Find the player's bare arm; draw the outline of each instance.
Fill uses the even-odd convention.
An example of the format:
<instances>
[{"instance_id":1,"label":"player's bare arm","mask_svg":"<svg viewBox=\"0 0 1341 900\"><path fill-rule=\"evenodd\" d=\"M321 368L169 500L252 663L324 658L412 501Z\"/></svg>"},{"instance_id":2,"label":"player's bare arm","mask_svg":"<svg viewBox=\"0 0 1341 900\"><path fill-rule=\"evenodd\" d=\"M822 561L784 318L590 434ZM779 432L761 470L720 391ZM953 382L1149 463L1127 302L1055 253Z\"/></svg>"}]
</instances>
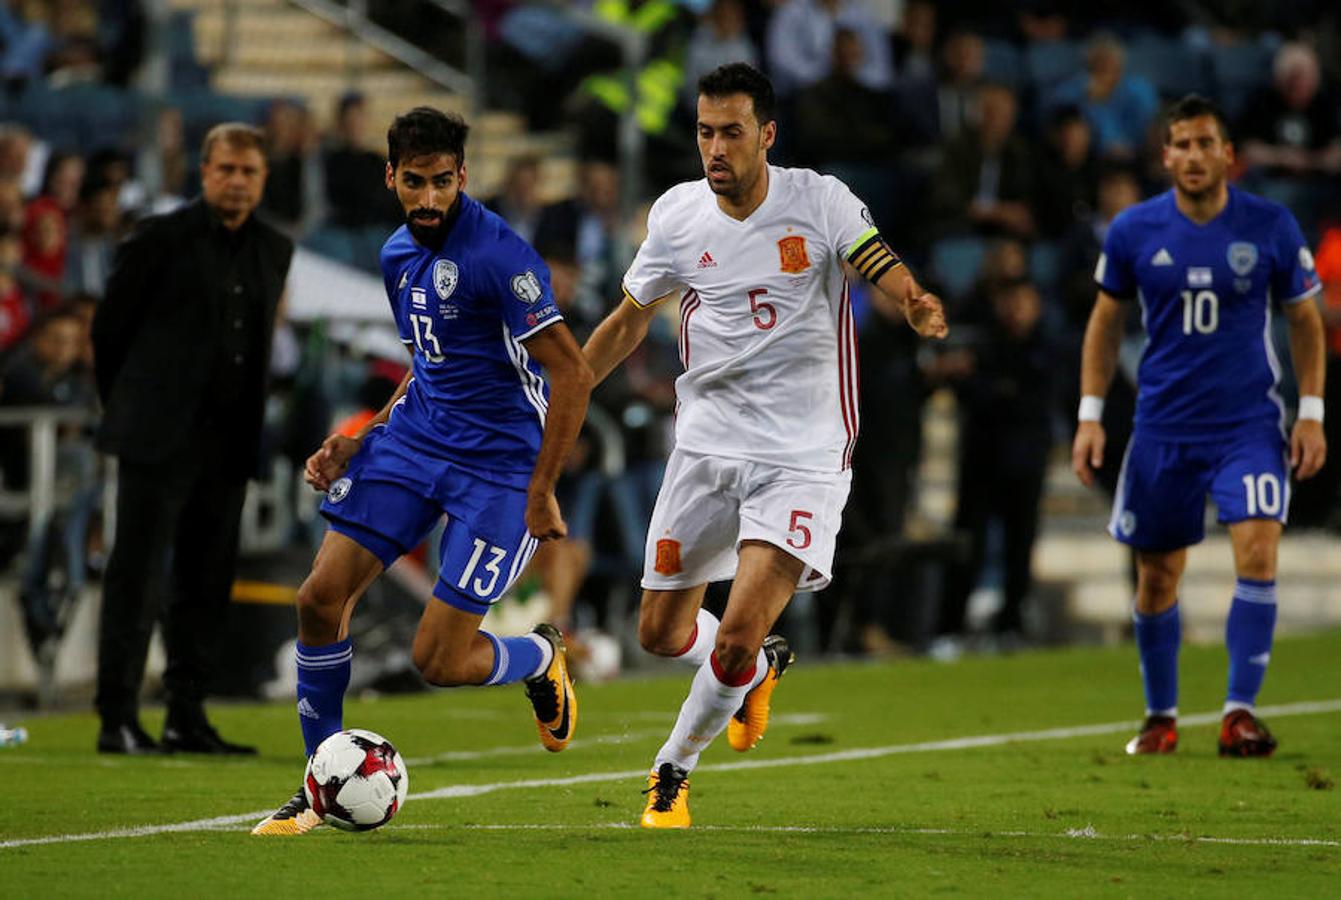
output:
<instances>
[{"instance_id":1,"label":"player's bare arm","mask_svg":"<svg viewBox=\"0 0 1341 900\"><path fill-rule=\"evenodd\" d=\"M541 444L529 486L525 519L529 534L542 541L566 537L566 526L561 517L554 491L563 464L572 450L585 416L594 381L591 368L567 326L557 322L523 342L527 352L545 369L551 392Z\"/></svg>"},{"instance_id":2,"label":"player's bare arm","mask_svg":"<svg viewBox=\"0 0 1341 900\"><path fill-rule=\"evenodd\" d=\"M668 294L645 306L636 302L628 296L603 320L587 341L582 350L594 376L594 384L599 384L635 349L645 336L658 305L672 295Z\"/></svg>"},{"instance_id":3,"label":"player's bare arm","mask_svg":"<svg viewBox=\"0 0 1341 900\"><path fill-rule=\"evenodd\" d=\"M1322 398L1324 394L1325 372L1325 353L1324 328L1320 311L1311 299L1285 306L1285 315L1288 321L1291 352L1300 396ZM1327 446L1321 420L1301 416L1297 421L1291 434L1290 455L1291 465L1298 479L1308 479L1317 473L1326 462Z\"/></svg>"},{"instance_id":4,"label":"player's bare arm","mask_svg":"<svg viewBox=\"0 0 1341 900\"><path fill-rule=\"evenodd\" d=\"M911 327L922 337L945 339L949 330L941 300L934 294L927 291L920 285L905 264L900 263L884 272L874 284L876 290L872 295L873 302L880 311L890 319L902 315Z\"/></svg>"},{"instance_id":5,"label":"player's bare arm","mask_svg":"<svg viewBox=\"0 0 1341 900\"><path fill-rule=\"evenodd\" d=\"M1116 368L1126 310L1124 303L1105 292L1099 291L1084 336L1082 356L1081 387L1082 397L1105 397ZM1072 469L1085 487L1094 484L1094 472L1103 462L1106 437L1101 422L1095 417L1082 419L1078 424L1072 452Z\"/></svg>"},{"instance_id":6,"label":"player's bare arm","mask_svg":"<svg viewBox=\"0 0 1341 900\"><path fill-rule=\"evenodd\" d=\"M343 474L350 460L357 452L366 436L373 428L386 422L393 408L405 393L412 377L412 369L408 369L386 405L352 438L338 433L330 434L323 442L320 448L307 459L304 470L304 479L312 488L323 492L329 489L331 483Z\"/></svg>"}]
</instances>

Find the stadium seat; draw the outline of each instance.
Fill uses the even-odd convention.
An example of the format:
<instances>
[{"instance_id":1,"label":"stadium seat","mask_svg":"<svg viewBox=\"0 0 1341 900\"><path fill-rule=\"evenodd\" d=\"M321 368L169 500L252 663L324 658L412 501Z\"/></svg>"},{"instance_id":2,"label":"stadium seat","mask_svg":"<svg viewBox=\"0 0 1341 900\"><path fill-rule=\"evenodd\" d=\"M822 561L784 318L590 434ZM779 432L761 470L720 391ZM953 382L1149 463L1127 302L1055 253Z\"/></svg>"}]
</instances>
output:
<instances>
[{"instance_id":1,"label":"stadium seat","mask_svg":"<svg viewBox=\"0 0 1341 900\"><path fill-rule=\"evenodd\" d=\"M169 95L169 103L181 110L187 146L197 147L210 127L223 121L240 121L260 125L272 98L248 96L244 97L218 93L207 89L197 89L177 90Z\"/></svg>"},{"instance_id":2,"label":"stadium seat","mask_svg":"<svg viewBox=\"0 0 1341 900\"><path fill-rule=\"evenodd\" d=\"M1252 94L1271 81L1273 48L1257 42L1241 42L1235 44L1212 47L1209 57L1215 95L1231 122L1235 121L1243 112Z\"/></svg>"},{"instance_id":3,"label":"stadium seat","mask_svg":"<svg viewBox=\"0 0 1341 900\"><path fill-rule=\"evenodd\" d=\"M940 239L933 244L931 252L931 268L936 278L950 297L957 299L964 297L972 288L977 279L984 259L986 247L982 239L970 236L960 236Z\"/></svg>"},{"instance_id":4,"label":"stadium seat","mask_svg":"<svg viewBox=\"0 0 1341 900\"><path fill-rule=\"evenodd\" d=\"M1192 92L1207 93L1209 86L1208 62L1203 51L1178 40L1155 35L1143 35L1126 46L1127 71L1146 77L1163 98L1176 98Z\"/></svg>"},{"instance_id":5,"label":"stadium seat","mask_svg":"<svg viewBox=\"0 0 1341 900\"><path fill-rule=\"evenodd\" d=\"M1025 50L1023 58L1023 69L1029 84L1042 96L1048 94L1051 88L1070 77L1084 71L1084 50L1078 42L1063 40L1031 43Z\"/></svg>"}]
</instances>

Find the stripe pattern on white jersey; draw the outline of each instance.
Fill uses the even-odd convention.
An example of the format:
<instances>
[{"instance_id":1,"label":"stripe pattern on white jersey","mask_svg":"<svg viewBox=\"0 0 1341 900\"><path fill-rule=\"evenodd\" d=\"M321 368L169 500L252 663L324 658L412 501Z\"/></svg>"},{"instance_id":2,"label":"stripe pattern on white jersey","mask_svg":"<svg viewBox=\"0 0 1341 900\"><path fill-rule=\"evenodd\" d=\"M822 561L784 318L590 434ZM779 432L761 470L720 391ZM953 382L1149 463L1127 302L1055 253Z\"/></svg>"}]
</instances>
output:
<instances>
[{"instance_id":1,"label":"stripe pattern on white jersey","mask_svg":"<svg viewBox=\"0 0 1341 900\"><path fill-rule=\"evenodd\" d=\"M849 285L845 278L838 314L838 338L840 407L847 438L843 454L843 470L850 469L860 427L859 404L860 396L858 372L858 357L855 322L852 314Z\"/></svg>"}]
</instances>

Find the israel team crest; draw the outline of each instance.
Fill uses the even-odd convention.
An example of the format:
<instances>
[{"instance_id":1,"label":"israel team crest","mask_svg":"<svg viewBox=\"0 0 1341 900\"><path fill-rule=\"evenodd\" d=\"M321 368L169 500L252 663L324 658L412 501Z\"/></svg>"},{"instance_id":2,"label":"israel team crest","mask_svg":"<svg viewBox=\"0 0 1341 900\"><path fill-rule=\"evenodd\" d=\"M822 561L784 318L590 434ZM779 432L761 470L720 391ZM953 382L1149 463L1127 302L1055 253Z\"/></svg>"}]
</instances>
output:
<instances>
[{"instance_id":1,"label":"israel team crest","mask_svg":"<svg viewBox=\"0 0 1341 900\"><path fill-rule=\"evenodd\" d=\"M1256 245L1248 242L1234 242L1229 245L1227 253L1227 261L1234 273L1241 277L1247 276L1255 268L1258 258L1258 251Z\"/></svg>"},{"instance_id":2,"label":"israel team crest","mask_svg":"<svg viewBox=\"0 0 1341 900\"><path fill-rule=\"evenodd\" d=\"M457 286L459 278L459 273L457 265L452 260L440 259L435 262L433 273L433 284L441 300L446 300L451 296Z\"/></svg>"}]
</instances>

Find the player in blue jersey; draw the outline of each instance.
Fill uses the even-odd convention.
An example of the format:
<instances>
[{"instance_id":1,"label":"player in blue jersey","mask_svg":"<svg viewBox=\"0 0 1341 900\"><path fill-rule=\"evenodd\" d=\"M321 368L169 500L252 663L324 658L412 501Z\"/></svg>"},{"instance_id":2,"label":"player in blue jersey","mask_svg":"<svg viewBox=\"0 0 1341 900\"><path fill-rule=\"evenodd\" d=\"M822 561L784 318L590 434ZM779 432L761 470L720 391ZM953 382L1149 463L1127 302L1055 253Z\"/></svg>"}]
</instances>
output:
<instances>
[{"instance_id":1,"label":"player in blue jersey","mask_svg":"<svg viewBox=\"0 0 1341 900\"><path fill-rule=\"evenodd\" d=\"M1139 301L1148 341L1139 366L1135 428L1121 468L1109 533L1136 550L1138 574L1134 621L1147 705L1144 729L1126 745L1128 754L1167 753L1177 746L1177 657L1181 633L1177 591L1189 547L1203 539L1205 502L1208 492L1231 536L1237 580L1225 630L1230 670L1218 745L1221 756L1267 756L1277 744L1253 710L1270 655L1276 612L1276 552L1288 510L1291 478L1308 479L1324 465L1327 450L1323 430L1324 341L1321 317L1313 299L1321 288L1309 249L1293 216L1284 207L1228 186L1226 176L1235 156L1222 113L1206 99L1189 95L1168 111L1163 158L1174 188L1120 214L1109 229L1095 275L1099 290L1084 340L1079 421L1073 449L1073 469L1087 486L1103 459L1102 401L1113 375L1128 302ZM1286 317L1294 369L1301 396L1298 417L1287 439L1284 407L1277 391L1281 371L1271 343L1272 315L1279 310Z\"/></svg>"},{"instance_id":2,"label":"player in blue jersey","mask_svg":"<svg viewBox=\"0 0 1341 900\"><path fill-rule=\"evenodd\" d=\"M342 703L353 655L347 630L353 607L371 582L446 516L438 578L413 642L412 658L427 682L442 686L524 682L545 749L561 751L571 739L578 709L558 629L542 624L529 636L500 638L479 629L482 617L520 574L539 543L566 534L553 489L585 415L593 375L555 305L545 264L501 219L465 194L465 122L424 106L397 118L389 130L386 182L404 208L407 221L384 245L381 260L387 295L413 365L387 405L354 439L332 434L306 463L306 480L327 494L321 509L330 526L298 596L299 630L297 653L299 721L309 757L324 738L342 729ZM300 792L255 828L255 834L300 835L321 822Z\"/></svg>"}]
</instances>

